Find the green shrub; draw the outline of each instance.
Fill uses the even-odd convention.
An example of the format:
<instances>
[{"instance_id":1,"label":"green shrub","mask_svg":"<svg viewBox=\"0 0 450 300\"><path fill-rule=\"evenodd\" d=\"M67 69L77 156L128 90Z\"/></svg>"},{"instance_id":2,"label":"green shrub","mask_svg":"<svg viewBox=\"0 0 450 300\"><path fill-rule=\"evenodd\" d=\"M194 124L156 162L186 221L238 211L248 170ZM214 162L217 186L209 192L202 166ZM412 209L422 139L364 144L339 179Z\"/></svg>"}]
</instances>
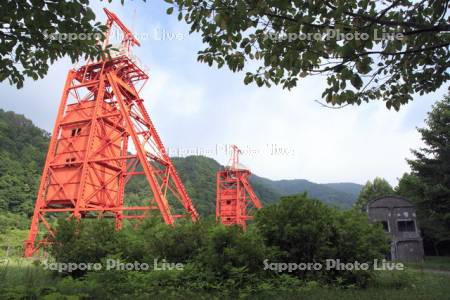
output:
<instances>
[{"instance_id":1,"label":"green shrub","mask_svg":"<svg viewBox=\"0 0 450 300\"><path fill-rule=\"evenodd\" d=\"M180 222L174 227L168 226L155 218L144 221L137 230L126 224L120 232L115 231L113 223L106 220L84 220L78 223L74 221L66 221L60 222L51 252L58 263L103 262L104 267L106 258L113 258L132 263L137 262L146 263L152 268L155 260L165 259L168 263L180 263L184 265L184 270L148 271L107 271L93 272L77 271L71 274L76 277L83 275L96 285L107 286L111 293L120 293L132 296L135 291L140 291L144 294L153 294L160 289L170 293L180 290L201 291L236 297L241 293L245 294L272 288L279 291L286 289L305 289L307 281L318 282L343 286L365 286L373 280L373 271L344 271L330 270L308 271L295 271L284 275L265 268L265 261L287 263L320 262L324 267L326 259L340 259L342 263L353 262L372 262L376 258L381 258L387 248L387 240L382 229L369 223L366 217L354 211L342 211L326 206L319 201L309 199L304 195L283 198L278 204L263 208L257 213L254 224L244 231L239 226L226 226L219 224L213 219L206 219L195 223L187 222Z\"/></svg>"},{"instance_id":2,"label":"green shrub","mask_svg":"<svg viewBox=\"0 0 450 300\"><path fill-rule=\"evenodd\" d=\"M214 225L207 234L204 245L196 260L203 268L215 273L222 278L230 278L239 281L240 273L259 275L263 272L263 261L272 255L257 232L253 230L249 230L245 232L239 227L235 226Z\"/></svg>"},{"instance_id":3,"label":"green shrub","mask_svg":"<svg viewBox=\"0 0 450 300\"><path fill-rule=\"evenodd\" d=\"M56 233L50 252L58 263L99 263L104 258L109 255L120 255L121 250L119 241L121 233L116 232L113 223L107 220L91 220L87 219L80 222L72 219L68 221L60 218ZM72 274L74 276L80 276L86 273L86 271L75 270Z\"/></svg>"},{"instance_id":4,"label":"green shrub","mask_svg":"<svg viewBox=\"0 0 450 300\"><path fill-rule=\"evenodd\" d=\"M278 254L276 262L285 263L321 263L322 270L296 270L291 273L303 279L318 280L345 285L367 285L373 277L373 269L356 271L329 270L325 268L327 259L338 259L343 263L352 263L356 261L372 264L374 259L380 259L387 250L388 244L386 237L382 229L369 223L367 217L352 211L341 211L325 205L320 201L309 198L305 194L295 196L283 197L279 203L263 208L256 214L255 223L257 229L263 238L267 246L276 248Z\"/></svg>"}]
</instances>

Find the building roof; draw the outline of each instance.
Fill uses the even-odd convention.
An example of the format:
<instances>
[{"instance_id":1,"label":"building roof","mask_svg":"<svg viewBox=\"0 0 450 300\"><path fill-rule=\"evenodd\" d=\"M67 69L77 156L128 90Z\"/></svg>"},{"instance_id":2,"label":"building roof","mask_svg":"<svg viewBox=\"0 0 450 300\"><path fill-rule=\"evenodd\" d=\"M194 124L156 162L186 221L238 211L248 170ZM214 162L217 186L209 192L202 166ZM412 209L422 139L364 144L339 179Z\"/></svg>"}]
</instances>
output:
<instances>
[{"instance_id":1,"label":"building roof","mask_svg":"<svg viewBox=\"0 0 450 300\"><path fill-rule=\"evenodd\" d=\"M416 206L407 199L403 197L397 196L385 196L383 197L379 197L372 200L367 203L366 208L385 207L414 207Z\"/></svg>"}]
</instances>

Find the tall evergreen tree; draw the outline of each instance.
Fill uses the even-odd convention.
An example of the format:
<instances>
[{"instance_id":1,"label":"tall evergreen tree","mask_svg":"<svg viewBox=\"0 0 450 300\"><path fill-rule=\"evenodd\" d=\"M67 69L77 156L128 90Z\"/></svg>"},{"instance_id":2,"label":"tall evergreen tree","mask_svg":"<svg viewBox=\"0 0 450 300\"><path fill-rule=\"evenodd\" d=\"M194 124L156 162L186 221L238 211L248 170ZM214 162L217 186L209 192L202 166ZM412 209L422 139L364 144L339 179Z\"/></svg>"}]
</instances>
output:
<instances>
[{"instance_id":1,"label":"tall evergreen tree","mask_svg":"<svg viewBox=\"0 0 450 300\"><path fill-rule=\"evenodd\" d=\"M399 180L398 185L395 189L395 193L400 196L404 197L414 203L418 203L422 200L424 196L423 185L421 179L415 175L408 173L404 173L402 177Z\"/></svg>"},{"instance_id":2,"label":"tall evergreen tree","mask_svg":"<svg viewBox=\"0 0 450 300\"><path fill-rule=\"evenodd\" d=\"M418 129L426 146L418 150L412 150L416 159L408 160L413 175L420 179L422 192L422 197L417 202L418 212L423 234L430 239L437 254L450 253L450 95L434 105L426 120L427 127Z\"/></svg>"}]
</instances>

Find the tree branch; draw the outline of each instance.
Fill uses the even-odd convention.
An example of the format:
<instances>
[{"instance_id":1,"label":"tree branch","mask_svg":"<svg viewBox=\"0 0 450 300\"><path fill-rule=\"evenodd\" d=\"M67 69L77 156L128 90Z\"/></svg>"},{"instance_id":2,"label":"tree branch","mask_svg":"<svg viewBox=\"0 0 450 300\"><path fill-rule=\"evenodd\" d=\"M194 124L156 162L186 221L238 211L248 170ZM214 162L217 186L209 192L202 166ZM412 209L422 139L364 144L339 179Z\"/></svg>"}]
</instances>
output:
<instances>
[{"instance_id":1,"label":"tree branch","mask_svg":"<svg viewBox=\"0 0 450 300\"><path fill-rule=\"evenodd\" d=\"M313 100L317 103L326 108L331 109L341 109L349 105L350 105L350 103L344 104L346 105L334 106L330 106L326 104L321 102L318 100Z\"/></svg>"},{"instance_id":2,"label":"tree branch","mask_svg":"<svg viewBox=\"0 0 450 300\"><path fill-rule=\"evenodd\" d=\"M404 22L387 20L367 15L359 14L349 11L343 11L344 14L355 18L359 18L365 20L370 21L373 23L379 24L387 26L394 26L411 27L419 29L428 29L431 27L429 26L412 22ZM450 25L447 24L445 25L434 26L430 28L437 27L439 27L442 31L446 31L450 30ZM333 5L327 1L325 1L325 5L333 10L337 10L337 7Z\"/></svg>"}]
</instances>

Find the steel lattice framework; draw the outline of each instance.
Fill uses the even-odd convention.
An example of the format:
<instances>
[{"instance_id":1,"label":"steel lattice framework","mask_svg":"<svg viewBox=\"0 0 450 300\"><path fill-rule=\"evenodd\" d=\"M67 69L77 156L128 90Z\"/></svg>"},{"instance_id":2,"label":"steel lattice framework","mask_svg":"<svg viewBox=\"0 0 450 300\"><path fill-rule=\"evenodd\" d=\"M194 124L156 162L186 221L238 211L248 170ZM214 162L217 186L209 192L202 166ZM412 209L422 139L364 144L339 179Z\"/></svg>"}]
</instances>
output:
<instances>
[{"instance_id":1,"label":"steel lattice framework","mask_svg":"<svg viewBox=\"0 0 450 300\"><path fill-rule=\"evenodd\" d=\"M241 226L246 230L247 220L253 219L252 215L255 209L259 209L262 207L261 203L250 184L248 179L251 173L248 169L239 164L239 155L241 152L236 145L232 145L232 155L229 166L225 167L225 169L217 172L217 188L216 211L216 219L226 225L231 225L235 224Z\"/></svg>"},{"instance_id":2,"label":"steel lattice framework","mask_svg":"<svg viewBox=\"0 0 450 300\"><path fill-rule=\"evenodd\" d=\"M49 219L58 214L67 214L68 218L109 217L115 218L116 229L121 229L123 219L142 219L149 215L149 211L155 210L159 211L165 223L172 225L177 218L186 217L195 221L199 217L177 173L145 108L139 92L149 78L130 53L130 48L140 44L114 13L105 9L108 19L107 24L108 28L106 45L113 29L119 29L122 33L119 51L112 53L110 57L94 62L89 62L80 68L69 71L57 115L39 188L30 230L25 246L25 256L31 256L40 248L46 245L55 234ZM126 206L124 202L124 190L127 183L135 175L144 175L149 185L149 199L145 206Z\"/></svg>"}]
</instances>

